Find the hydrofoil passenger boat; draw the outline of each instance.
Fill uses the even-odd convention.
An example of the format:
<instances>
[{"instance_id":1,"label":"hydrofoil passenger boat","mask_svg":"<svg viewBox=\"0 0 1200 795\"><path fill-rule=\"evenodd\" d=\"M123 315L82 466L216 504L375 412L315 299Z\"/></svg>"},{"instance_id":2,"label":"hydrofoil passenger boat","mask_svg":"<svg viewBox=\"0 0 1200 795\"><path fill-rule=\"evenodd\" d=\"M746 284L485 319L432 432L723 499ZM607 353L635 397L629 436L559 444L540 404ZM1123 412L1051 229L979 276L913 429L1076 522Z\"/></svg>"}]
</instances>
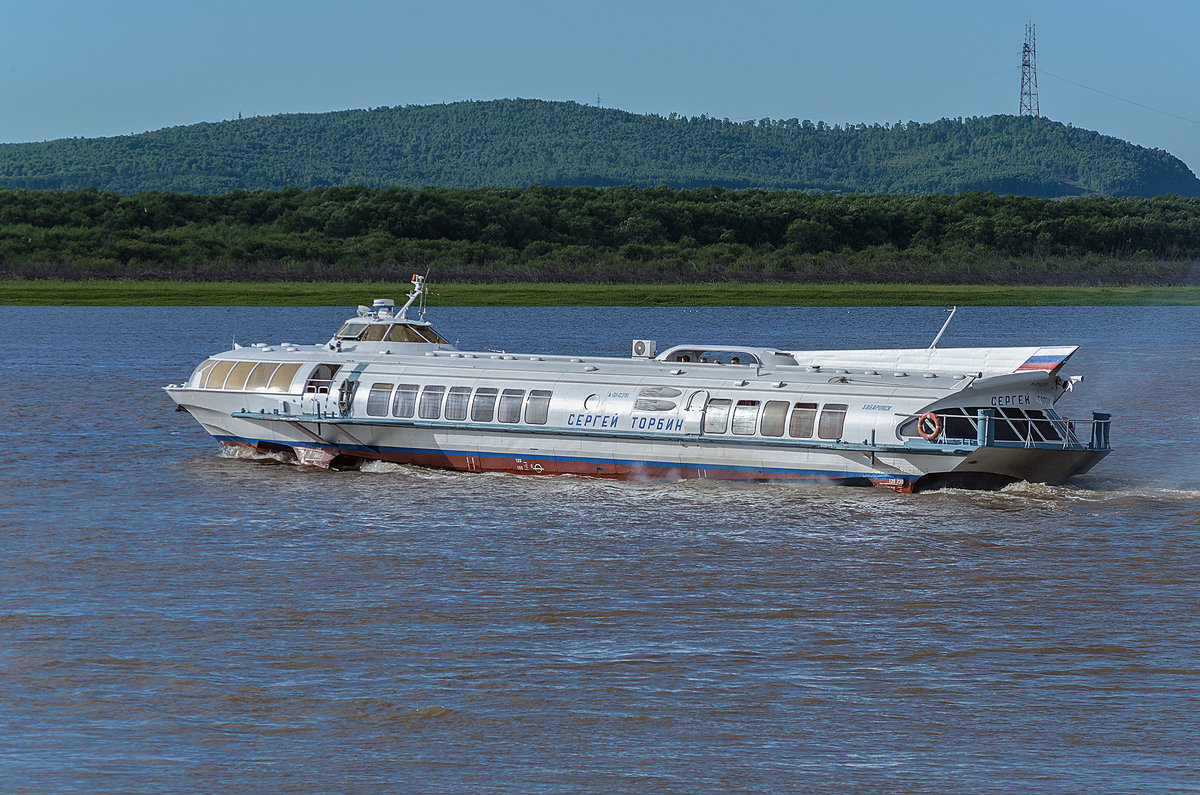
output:
<instances>
[{"instance_id":1,"label":"hydrofoil passenger boat","mask_svg":"<svg viewBox=\"0 0 1200 795\"><path fill-rule=\"evenodd\" d=\"M1110 451L1110 415L1093 411L1088 419L1070 421L1055 411L1056 402L1081 379L1061 374L1076 346L938 349L897 349L804 351L752 346L679 344L657 353L653 340L634 340L630 358L462 351L449 343L425 321L425 281L416 275L406 303L398 309L390 299L363 306L326 343L238 346L203 361L184 384L166 386L166 393L223 445L282 454L305 466L340 467L375 460L479 472L560 473L616 478L812 481L888 487L905 492L942 487L995 488L1017 481L1058 482L1089 470Z\"/></svg>"}]
</instances>

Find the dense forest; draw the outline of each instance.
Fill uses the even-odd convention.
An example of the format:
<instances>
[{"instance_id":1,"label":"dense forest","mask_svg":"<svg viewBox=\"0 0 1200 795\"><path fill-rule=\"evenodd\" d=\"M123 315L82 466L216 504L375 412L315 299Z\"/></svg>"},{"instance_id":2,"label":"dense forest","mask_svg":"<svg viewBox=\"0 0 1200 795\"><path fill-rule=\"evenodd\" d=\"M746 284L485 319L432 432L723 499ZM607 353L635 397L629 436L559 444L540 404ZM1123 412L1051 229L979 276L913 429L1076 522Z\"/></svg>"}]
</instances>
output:
<instances>
[{"instance_id":1,"label":"dense forest","mask_svg":"<svg viewBox=\"0 0 1200 795\"><path fill-rule=\"evenodd\" d=\"M978 191L1046 197L1200 195L1200 180L1173 155L1042 118L1002 116L888 124L829 124L796 119L735 122L717 118L643 115L567 102L500 100L258 117L177 127L128 136L0 145L0 188L51 189L94 188L125 193L151 190L211 194L240 190L275 190L334 186L475 188L481 187L665 185L675 188L725 187L836 193L951 194Z\"/></svg>"},{"instance_id":2,"label":"dense forest","mask_svg":"<svg viewBox=\"0 0 1200 795\"><path fill-rule=\"evenodd\" d=\"M1016 283L1095 285L1200 283L1200 199L1184 197L1043 199L976 192L927 196L806 194L792 191L531 186L527 188L431 189L340 187L200 195L151 192L128 194L94 191L0 191L0 278L109 278L223 280L405 280L416 270L442 281L700 282L725 280L817 282Z\"/></svg>"}]
</instances>

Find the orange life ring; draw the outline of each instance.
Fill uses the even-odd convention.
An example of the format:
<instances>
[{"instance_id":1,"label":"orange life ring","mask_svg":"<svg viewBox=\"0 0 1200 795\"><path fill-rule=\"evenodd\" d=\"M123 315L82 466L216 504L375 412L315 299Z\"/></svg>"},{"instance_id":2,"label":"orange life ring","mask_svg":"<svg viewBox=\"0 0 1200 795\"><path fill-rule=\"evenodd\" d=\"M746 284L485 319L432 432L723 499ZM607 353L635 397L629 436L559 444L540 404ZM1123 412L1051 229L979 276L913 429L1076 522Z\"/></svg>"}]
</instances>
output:
<instances>
[{"instance_id":1,"label":"orange life ring","mask_svg":"<svg viewBox=\"0 0 1200 795\"><path fill-rule=\"evenodd\" d=\"M933 412L927 412L919 418L917 428L921 437L928 441L933 441L941 433L942 427L941 419Z\"/></svg>"}]
</instances>

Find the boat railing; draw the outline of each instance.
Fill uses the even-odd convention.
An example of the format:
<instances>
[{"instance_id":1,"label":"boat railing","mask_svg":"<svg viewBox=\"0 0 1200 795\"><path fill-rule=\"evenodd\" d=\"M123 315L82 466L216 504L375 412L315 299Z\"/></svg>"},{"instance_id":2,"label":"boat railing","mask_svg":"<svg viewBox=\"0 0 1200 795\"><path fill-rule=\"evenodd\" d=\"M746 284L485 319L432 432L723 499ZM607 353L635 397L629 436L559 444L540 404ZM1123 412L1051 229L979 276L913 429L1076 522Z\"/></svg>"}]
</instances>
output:
<instances>
[{"instance_id":1,"label":"boat railing","mask_svg":"<svg viewBox=\"0 0 1200 795\"><path fill-rule=\"evenodd\" d=\"M1054 414L1038 418L1015 418L998 415L995 409L986 408L973 415L948 412L929 412L908 417L922 417L932 413L938 420L936 434L920 436L927 442L935 444L977 444L983 446L1000 446L1048 449L1107 450L1111 448L1111 414L1103 412L1092 412L1090 420L1075 420ZM969 429L970 436L960 432Z\"/></svg>"},{"instance_id":2,"label":"boat railing","mask_svg":"<svg viewBox=\"0 0 1200 795\"><path fill-rule=\"evenodd\" d=\"M312 394L324 395L329 393L333 379L311 379L307 381L304 392L307 395L314 395Z\"/></svg>"}]
</instances>

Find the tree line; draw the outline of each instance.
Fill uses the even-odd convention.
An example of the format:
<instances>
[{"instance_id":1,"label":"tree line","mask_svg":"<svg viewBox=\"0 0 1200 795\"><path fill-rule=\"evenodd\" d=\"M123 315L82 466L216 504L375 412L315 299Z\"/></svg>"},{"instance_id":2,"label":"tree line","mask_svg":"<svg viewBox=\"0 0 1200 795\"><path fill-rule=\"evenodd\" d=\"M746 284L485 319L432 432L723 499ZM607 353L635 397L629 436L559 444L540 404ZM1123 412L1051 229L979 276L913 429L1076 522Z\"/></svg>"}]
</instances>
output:
<instances>
[{"instance_id":1,"label":"tree line","mask_svg":"<svg viewBox=\"0 0 1200 795\"><path fill-rule=\"evenodd\" d=\"M1195 284L1200 253L1200 199L1179 197L1044 199L976 192L953 195L834 195L762 190L558 187L532 186L527 188L432 189L344 187L233 192L216 195L146 192L131 194L96 191L0 191L0 278L247 280L404 280L414 271L428 271L442 281L569 281L606 283L722 281L1103 284Z\"/></svg>"},{"instance_id":2,"label":"tree line","mask_svg":"<svg viewBox=\"0 0 1200 795\"><path fill-rule=\"evenodd\" d=\"M0 145L0 189L96 189L130 193L152 190L212 194L234 191L335 186L474 188L479 187L666 185L678 189L716 187L809 192L927 194L979 191L1047 197L1090 195L1119 196L1200 195L1200 181L1181 161L1167 153L1047 119L1003 115L880 124L831 124L799 119L733 121L705 116L643 115L573 103L518 99L257 117L183 126L125 136Z\"/></svg>"}]
</instances>

